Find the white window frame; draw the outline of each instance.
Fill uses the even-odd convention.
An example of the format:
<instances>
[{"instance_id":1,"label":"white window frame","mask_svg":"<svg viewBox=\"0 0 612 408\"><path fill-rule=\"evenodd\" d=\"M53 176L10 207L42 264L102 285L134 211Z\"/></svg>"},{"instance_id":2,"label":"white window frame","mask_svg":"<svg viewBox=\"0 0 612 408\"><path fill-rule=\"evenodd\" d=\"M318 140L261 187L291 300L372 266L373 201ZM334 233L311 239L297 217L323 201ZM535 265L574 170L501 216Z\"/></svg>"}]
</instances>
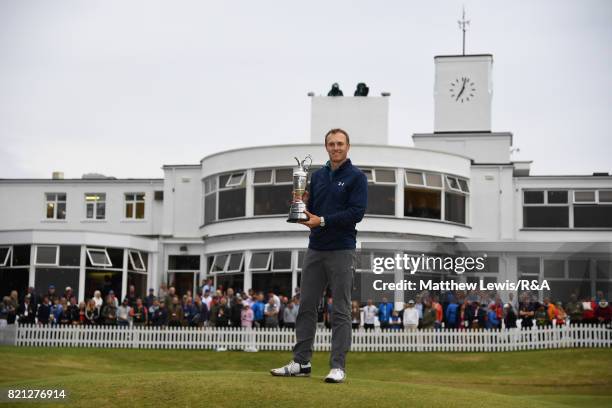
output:
<instances>
[{"instance_id":1,"label":"white window frame","mask_svg":"<svg viewBox=\"0 0 612 408\"><path fill-rule=\"evenodd\" d=\"M86 248L86 252L89 260L90 262L93 267L111 267L113 266L109 256L106 248L102 249L103 248ZM92 256L91 257L91 252L102 253L106 256L107 263L101 264L103 263L94 262Z\"/></svg>"},{"instance_id":2,"label":"white window frame","mask_svg":"<svg viewBox=\"0 0 612 408\"><path fill-rule=\"evenodd\" d=\"M270 265L272 254L273 251L254 251L251 256L251 260L249 265L249 269L252 271L267 271L270 269ZM267 253L268 255L266 266L261 268L253 268L251 265L253 257L253 255L258 254L260 253Z\"/></svg>"},{"instance_id":3,"label":"white window frame","mask_svg":"<svg viewBox=\"0 0 612 408\"><path fill-rule=\"evenodd\" d=\"M291 250L273 250L272 253L271 267L270 270L276 272L282 272L291 271L292 269L292 261ZM277 253L278 252L289 252L290 254L290 263L289 268L279 269L274 269L274 263L275 253Z\"/></svg>"},{"instance_id":4,"label":"white window frame","mask_svg":"<svg viewBox=\"0 0 612 408\"><path fill-rule=\"evenodd\" d=\"M244 262L244 253L242 252L236 252L228 254L228 258L225 266L224 271L230 273L240 272L242 269ZM230 261L232 256L236 256L239 255L240 257L240 262L238 268L239 269L229 269L230 267Z\"/></svg>"},{"instance_id":5,"label":"white window frame","mask_svg":"<svg viewBox=\"0 0 612 408\"><path fill-rule=\"evenodd\" d=\"M240 172L230 173L226 183L224 187L228 188L233 187L238 187L242 185L244 181L246 174L245 170L244 172ZM239 182L231 182L233 178L239 176L240 174Z\"/></svg>"},{"instance_id":6,"label":"white window frame","mask_svg":"<svg viewBox=\"0 0 612 408\"><path fill-rule=\"evenodd\" d=\"M0 248L7 248L8 250L6 256L4 260L0 260L0 267L3 267L10 266L10 263L12 251L12 246L1 246Z\"/></svg>"},{"instance_id":7,"label":"white window frame","mask_svg":"<svg viewBox=\"0 0 612 408\"><path fill-rule=\"evenodd\" d=\"M548 206L562 207L566 207L570 206L570 190L562 189L554 189L538 188L533 189L523 189L521 193L522 205L527 207ZM548 203L548 191L568 191L568 203ZM544 203L525 203L525 192L532 192L534 191L543 192L544 198Z\"/></svg>"},{"instance_id":8,"label":"white window frame","mask_svg":"<svg viewBox=\"0 0 612 408\"><path fill-rule=\"evenodd\" d=\"M36 267L37 266L59 266L59 245L36 245L35 248L35 252L34 257ZM55 261L54 263L39 263L37 257L38 259L38 251L40 247L41 247L56 248Z\"/></svg>"},{"instance_id":9,"label":"white window frame","mask_svg":"<svg viewBox=\"0 0 612 408\"><path fill-rule=\"evenodd\" d=\"M454 176L447 175L445 176L447 191L451 191L460 193L465 194L461 189L459 183L458 178ZM456 183L457 187L456 188L452 186L451 180L452 180Z\"/></svg>"},{"instance_id":10,"label":"white window frame","mask_svg":"<svg viewBox=\"0 0 612 408\"><path fill-rule=\"evenodd\" d=\"M264 168L266 169L254 169L253 172L253 185L257 186L262 185L269 185L274 184L275 173L275 169L270 169ZM258 172L270 172L270 174L269 181L261 182L259 182L255 181L256 174L254 174Z\"/></svg>"},{"instance_id":11,"label":"white window frame","mask_svg":"<svg viewBox=\"0 0 612 408\"><path fill-rule=\"evenodd\" d=\"M444 186L444 179L442 174L433 172L423 172L423 179L425 184L423 186L428 188L442 190ZM440 180L440 186L436 186L428 184L427 181L427 175L438 176Z\"/></svg>"},{"instance_id":12,"label":"white window frame","mask_svg":"<svg viewBox=\"0 0 612 408\"><path fill-rule=\"evenodd\" d=\"M428 187L425 182L424 172L422 171L409 169L405 169L404 173L404 177L405 187L411 187L430 188L440 190L443 188L441 187ZM408 177L407 172L414 173L419 173L421 176L421 183L423 184L415 184L408 181Z\"/></svg>"},{"instance_id":13,"label":"white window frame","mask_svg":"<svg viewBox=\"0 0 612 408\"><path fill-rule=\"evenodd\" d=\"M62 218L58 218L58 203L65 203L66 216L67 214L67 193L63 192L44 192L45 202L45 219L50 220L59 220L61 221L66 220L66 217ZM47 215L48 204L53 202L54 206L53 213L53 217L49 218ZM55 199L51 200L48 199L47 195L54 195ZM65 196L65 200L59 200L59 195L61 194Z\"/></svg>"},{"instance_id":14,"label":"white window frame","mask_svg":"<svg viewBox=\"0 0 612 408\"><path fill-rule=\"evenodd\" d=\"M146 272L146 269L145 264L140 251L136 250L128 250L128 252L130 263L132 267L133 271L144 272ZM137 268L134 261L133 254L137 254L140 262L142 266L142 268Z\"/></svg>"},{"instance_id":15,"label":"white window frame","mask_svg":"<svg viewBox=\"0 0 612 408\"><path fill-rule=\"evenodd\" d=\"M571 205L570 201L571 195L571 190L565 189L550 189L550 188L545 190L545 205L548 206L567 206ZM549 203L548 200L548 193L554 191L562 191L567 192L567 202L565 203Z\"/></svg>"},{"instance_id":16,"label":"white window frame","mask_svg":"<svg viewBox=\"0 0 612 408\"><path fill-rule=\"evenodd\" d=\"M85 201L85 219L90 220L106 220L107 207L106 206L106 193L84 193ZM97 213L98 203L104 203L105 207L104 216L103 218L97 218ZM91 218L87 216L87 208L88 204L93 204L93 217ZM88 201L87 196L97 196L104 195L104 199L99 201L99 199Z\"/></svg>"},{"instance_id":17,"label":"white window frame","mask_svg":"<svg viewBox=\"0 0 612 408\"><path fill-rule=\"evenodd\" d=\"M304 253L303 254L303 258L304 256L305 258L306 250L300 250L302 249L298 250L297 249L296 265L295 267L296 271L302 271L302 267L300 266L299 257L300 252ZM303 260L302 258L302 266L303 264L304 258Z\"/></svg>"},{"instance_id":18,"label":"white window frame","mask_svg":"<svg viewBox=\"0 0 612 408\"><path fill-rule=\"evenodd\" d=\"M123 214L126 220L142 220L146 219L146 207L147 209L146 200L146 192L124 192L124 209ZM137 203L139 203L142 202L144 206L144 211L143 218L136 218L136 211ZM132 211L131 215L127 218L125 215L128 203L133 203ZM138 200L137 197L139 194L144 196L142 200ZM135 196L133 199L128 199L128 195Z\"/></svg>"},{"instance_id":19,"label":"white window frame","mask_svg":"<svg viewBox=\"0 0 612 408\"><path fill-rule=\"evenodd\" d=\"M457 178L457 179L459 187L463 193L468 194L470 193L469 181L470 180L458 177ZM462 186L461 181L465 182L465 185L466 189L464 190Z\"/></svg>"},{"instance_id":20,"label":"white window frame","mask_svg":"<svg viewBox=\"0 0 612 408\"><path fill-rule=\"evenodd\" d=\"M395 172L395 169L379 168L368 168L367 170L370 172L372 177L367 181L370 183L378 184L383 185L396 185L397 183ZM383 181L379 181L376 174L378 170L384 171L388 171L392 173L394 177L394 181L393 182Z\"/></svg>"},{"instance_id":21,"label":"white window frame","mask_svg":"<svg viewBox=\"0 0 612 408\"><path fill-rule=\"evenodd\" d=\"M596 193L597 203L601 205L608 205L612 204L612 201L604 201L602 202L600 198L600 194L602 191L605 192L611 192L612 194L612 190L604 189L600 190L596 190Z\"/></svg>"},{"instance_id":22,"label":"white window frame","mask_svg":"<svg viewBox=\"0 0 612 408\"><path fill-rule=\"evenodd\" d=\"M285 185L292 184L293 182L293 173L292 175L292 179L288 181L278 181L277 178L277 174L276 174L278 170L290 170L292 174L293 172L293 170L292 169L282 168L277 168L273 169L273 184L278 185Z\"/></svg>"},{"instance_id":23,"label":"white window frame","mask_svg":"<svg viewBox=\"0 0 612 408\"><path fill-rule=\"evenodd\" d=\"M211 264L209 268L209 274L217 274L226 272L230 256L230 254L228 253L224 253L220 254L215 254L213 258L213 262ZM226 256L226 258L223 266L221 270L217 270L215 271L212 270L216 263L217 258L221 256Z\"/></svg>"}]
</instances>

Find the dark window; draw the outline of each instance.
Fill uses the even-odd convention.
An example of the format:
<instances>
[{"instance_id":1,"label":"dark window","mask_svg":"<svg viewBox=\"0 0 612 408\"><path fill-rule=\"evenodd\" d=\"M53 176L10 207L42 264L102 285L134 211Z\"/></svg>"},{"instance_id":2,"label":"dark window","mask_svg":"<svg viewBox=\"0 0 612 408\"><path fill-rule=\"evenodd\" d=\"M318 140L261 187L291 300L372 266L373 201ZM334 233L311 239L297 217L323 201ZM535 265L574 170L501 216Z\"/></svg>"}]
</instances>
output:
<instances>
[{"instance_id":1,"label":"dark window","mask_svg":"<svg viewBox=\"0 0 612 408\"><path fill-rule=\"evenodd\" d=\"M540 269L539 258L522 258L518 257L517 260L517 267L519 275L526 274L531 274L538 275Z\"/></svg>"},{"instance_id":2,"label":"dark window","mask_svg":"<svg viewBox=\"0 0 612 408\"><path fill-rule=\"evenodd\" d=\"M269 215L288 214L290 203L292 196L292 185L276 185L254 186L254 215Z\"/></svg>"},{"instance_id":3,"label":"dark window","mask_svg":"<svg viewBox=\"0 0 612 408\"><path fill-rule=\"evenodd\" d=\"M284 270L291 269L291 251L275 251L273 257L273 270Z\"/></svg>"},{"instance_id":4,"label":"dark window","mask_svg":"<svg viewBox=\"0 0 612 408\"><path fill-rule=\"evenodd\" d=\"M200 256L186 255L169 255L168 268L170 270L199 270L200 266Z\"/></svg>"},{"instance_id":5,"label":"dark window","mask_svg":"<svg viewBox=\"0 0 612 408\"><path fill-rule=\"evenodd\" d=\"M234 189L222 191L219 192L219 219L233 218L238 217L245 217L245 203L246 191L243 187L238 189Z\"/></svg>"},{"instance_id":6,"label":"dark window","mask_svg":"<svg viewBox=\"0 0 612 408\"><path fill-rule=\"evenodd\" d=\"M240 273L241 274L223 274L217 276L217 287L221 286L225 290L232 288L235 292L240 291L241 293L244 289L244 274Z\"/></svg>"},{"instance_id":7,"label":"dark window","mask_svg":"<svg viewBox=\"0 0 612 408\"><path fill-rule=\"evenodd\" d=\"M527 204L544 204L544 191L524 191L524 203Z\"/></svg>"},{"instance_id":8,"label":"dark window","mask_svg":"<svg viewBox=\"0 0 612 408\"><path fill-rule=\"evenodd\" d=\"M612 279L612 261L606 260L598 260L596 266L597 273L596 275L597 279Z\"/></svg>"},{"instance_id":9,"label":"dark window","mask_svg":"<svg viewBox=\"0 0 612 408\"><path fill-rule=\"evenodd\" d=\"M459 194L455 194L447 192L445 195L445 220L465 224L466 220L466 196Z\"/></svg>"},{"instance_id":10,"label":"dark window","mask_svg":"<svg viewBox=\"0 0 612 408\"><path fill-rule=\"evenodd\" d=\"M237 271L243 271L243 253L232 253L228 262L228 266L227 270L230 271L236 272Z\"/></svg>"},{"instance_id":11,"label":"dark window","mask_svg":"<svg viewBox=\"0 0 612 408\"><path fill-rule=\"evenodd\" d=\"M497 257L486 257L484 261L485 267L482 272L494 273L498 273L499 271L499 258Z\"/></svg>"},{"instance_id":12,"label":"dark window","mask_svg":"<svg viewBox=\"0 0 612 408\"><path fill-rule=\"evenodd\" d=\"M0 296L9 296L12 290L16 290L21 298L29 285L29 268L0 268ZM38 292L42 293L46 292L46 288L37 288Z\"/></svg>"},{"instance_id":13,"label":"dark window","mask_svg":"<svg viewBox=\"0 0 612 408\"><path fill-rule=\"evenodd\" d=\"M590 279L590 265L589 260L568 260L568 268L569 278L576 279Z\"/></svg>"},{"instance_id":14,"label":"dark window","mask_svg":"<svg viewBox=\"0 0 612 408\"><path fill-rule=\"evenodd\" d=\"M612 228L612 206L610 205L603 206L593 205L574 205L574 227L583 228Z\"/></svg>"},{"instance_id":15,"label":"dark window","mask_svg":"<svg viewBox=\"0 0 612 408\"><path fill-rule=\"evenodd\" d=\"M112 265L112 267L117 268L122 268L123 266L123 259L124 253L123 249L119 248L107 248L107 252L111 261ZM144 259L144 255L143 253L143 257Z\"/></svg>"},{"instance_id":16,"label":"dark window","mask_svg":"<svg viewBox=\"0 0 612 408\"><path fill-rule=\"evenodd\" d=\"M121 298L122 278L122 271L114 271L90 269L86 269L85 280L85 298L92 298L95 290L99 290L104 298L108 295L109 291L113 290L114 294L117 298Z\"/></svg>"},{"instance_id":17,"label":"dark window","mask_svg":"<svg viewBox=\"0 0 612 408\"><path fill-rule=\"evenodd\" d=\"M11 257L7 256L10 250L10 247L0 247L0 266L6 264L5 266L10 266L10 258Z\"/></svg>"},{"instance_id":18,"label":"dark window","mask_svg":"<svg viewBox=\"0 0 612 408\"><path fill-rule=\"evenodd\" d=\"M57 264L58 259L57 258L57 246L37 246L36 251L36 264Z\"/></svg>"},{"instance_id":19,"label":"dark window","mask_svg":"<svg viewBox=\"0 0 612 408\"><path fill-rule=\"evenodd\" d=\"M564 260L544 260L544 278L565 278L564 267Z\"/></svg>"},{"instance_id":20,"label":"dark window","mask_svg":"<svg viewBox=\"0 0 612 408\"><path fill-rule=\"evenodd\" d=\"M551 297L552 299L562 301L563 303L567 302L572 294L575 294L579 300L580 299L590 294L590 287L591 285L589 280L579 281L557 280L548 280L548 284L550 287L550 291L543 289L543 296Z\"/></svg>"},{"instance_id":21,"label":"dark window","mask_svg":"<svg viewBox=\"0 0 612 408\"><path fill-rule=\"evenodd\" d=\"M382 185L368 184L368 198L366 214L383 215L395 215L395 185Z\"/></svg>"},{"instance_id":22,"label":"dark window","mask_svg":"<svg viewBox=\"0 0 612 408\"><path fill-rule=\"evenodd\" d=\"M81 246L60 246L60 266L80 266L80 258Z\"/></svg>"},{"instance_id":23,"label":"dark window","mask_svg":"<svg viewBox=\"0 0 612 408\"><path fill-rule=\"evenodd\" d=\"M568 192L566 191L549 191L547 192L548 196L548 203L551 204L567 204L568 202Z\"/></svg>"},{"instance_id":24,"label":"dark window","mask_svg":"<svg viewBox=\"0 0 612 408\"><path fill-rule=\"evenodd\" d=\"M605 299L611 299L612 297L612 282L608 281L596 281L595 290L598 291L602 291Z\"/></svg>"},{"instance_id":25,"label":"dark window","mask_svg":"<svg viewBox=\"0 0 612 408\"><path fill-rule=\"evenodd\" d=\"M542 207L523 207L523 226L529 228L529 227L542 228L568 228L569 224L569 207L549 207L544 206Z\"/></svg>"},{"instance_id":26,"label":"dark window","mask_svg":"<svg viewBox=\"0 0 612 408\"><path fill-rule=\"evenodd\" d=\"M254 291L263 291L266 293L271 290L278 295L284 295L289 297L292 295L291 290L291 273L287 272L279 272L277 273L253 273L252 278L252 283Z\"/></svg>"},{"instance_id":27,"label":"dark window","mask_svg":"<svg viewBox=\"0 0 612 408\"><path fill-rule=\"evenodd\" d=\"M36 268L35 281L35 287L40 291L45 291L51 285L55 285L57 293L63 293L66 287L71 286L74 295L78 300L79 282L79 269L77 268L72 269L56 268Z\"/></svg>"},{"instance_id":28,"label":"dark window","mask_svg":"<svg viewBox=\"0 0 612 408\"><path fill-rule=\"evenodd\" d=\"M30 257L31 245L14 245L13 248L13 255L12 253L13 261L13 266L25 266L30 265Z\"/></svg>"},{"instance_id":29,"label":"dark window","mask_svg":"<svg viewBox=\"0 0 612 408\"><path fill-rule=\"evenodd\" d=\"M438 191L414 188L405 188L404 193L404 215L408 217L413 217L437 219L441 219L441 193Z\"/></svg>"},{"instance_id":30,"label":"dark window","mask_svg":"<svg viewBox=\"0 0 612 408\"><path fill-rule=\"evenodd\" d=\"M206 196L205 197L204 219L204 223L207 224L215 221L216 217L216 193L213 193Z\"/></svg>"},{"instance_id":31,"label":"dark window","mask_svg":"<svg viewBox=\"0 0 612 408\"><path fill-rule=\"evenodd\" d=\"M133 272L128 272L128 291L130 285L134 285L135 289L135 293L137 297L144 298L147 293L147 277L145 274Z\"/></svg>"}]
</instances>

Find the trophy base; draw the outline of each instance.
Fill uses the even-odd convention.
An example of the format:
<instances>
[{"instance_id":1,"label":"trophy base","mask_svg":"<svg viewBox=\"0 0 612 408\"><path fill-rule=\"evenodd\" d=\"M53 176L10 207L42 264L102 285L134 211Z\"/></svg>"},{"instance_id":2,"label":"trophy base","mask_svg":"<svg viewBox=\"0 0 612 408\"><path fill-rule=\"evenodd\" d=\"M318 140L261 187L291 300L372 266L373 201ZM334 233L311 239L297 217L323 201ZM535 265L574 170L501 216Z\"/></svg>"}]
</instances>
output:
<instances>
[{"instance_id":1,"label":"trophy base","mask_svg":"<svg viewBox=\"0 0 612 408\"><path fill-rule=\"evenodd\" d=\"M305 221L309 219L309 217L304 213L290 213L288 219L285 221L291 223L296 223L300 221Z\"/></svg>"}]
</instances>

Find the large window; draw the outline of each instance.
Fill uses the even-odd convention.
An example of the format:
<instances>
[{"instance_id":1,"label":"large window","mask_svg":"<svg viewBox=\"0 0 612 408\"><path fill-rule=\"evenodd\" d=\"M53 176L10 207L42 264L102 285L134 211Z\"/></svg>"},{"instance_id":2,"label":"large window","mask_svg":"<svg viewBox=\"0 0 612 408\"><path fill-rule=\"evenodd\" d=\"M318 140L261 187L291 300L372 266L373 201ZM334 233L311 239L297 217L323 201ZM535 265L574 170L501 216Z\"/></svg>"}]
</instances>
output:
<instances>
[{"instance_id":1,"label":"large window","mask_svg":"<svg viewBox=\"0 0 612 408\"><path fill-rule=\"evenodd\" d=\"M254 175L254 215L280 215L288 213L289 207L292 197L292 169L264 169L262 170L255 170Z\"/></svg>"},{"instance_id":2,"label":"large window","mask_svg":"<svg viewBox=\"0 0 612 408\"><path fill-rule=\"evenodd\" d=\"M29 270L28 266L30 262L30 246L26 245L17 245L13 246L6 246L0 247L0 296L8 296L12 290L16 290L21 297L24 294L28 286L29 280Z\"/></svg>"},{"instance_id":3,"label":"large window","mask_svg":"<svg viewBox=\"0 0 612 408\"><path fill-rule=\"evenodd\" d=\"M204 180L204 220L205 224L212 222L216 220L244 217L246 209L246 176L245 172L235 172L218 176L212 176Z\"/></svg>"},{"instance_id":4,"label":"large window","mask_svg":"<svg viewBox=\"0 0 612 408\"><path fill-rule=\"evenodd\" d=\"M121 296L123 262L124 252L123 248L93 248L87 247L86 252L85 295L86 298L92 297L95 290L100 290L103 298L112 290L118 298Z\"/></svg>"},{"instance_id":5,"label":"large window","mask_svg":"<svg viewBox=\"0 0 612 408\"><path fill-rule=\"evenodd\" d=\"M125 219L145 219L145 193L125 193Z\"/></svg>"},{"instance_id":6,"label":"large window","mask_svg":"<svg viewBox=\"0 0 612 408\"><path fill-rule=\"evenodd\" d=\"M395 192L396 178L394 169L384 169L376 168L374 169L365 169L363 170L367 177L368 181L368 200L366 214L373 215L395 215Z\"/></svg>"},{"instance_id":7,"label":"large window","mask_svg":"<svg viewBox=\"0 0 612 408\"><path fill-rule=\"evenodd\" d=\"M86 219L104 220L106 215L106 193L85 193L86 215Z\"/></svg>"},{"instance_id":8,"label":"large window","mask_svg":"<svg viewBox=\"0 0 612 408\"><path fill-rule=\"evenodd\" d=\"M467 224L467 199L470 192L467 179L449 175L411 170L406 170L405 175L404 204L404 216L411 217L436 219L449 221L463 224ZM444 213L441 212L444 207Z\"/></svg>"},{"instance_id":9,"label":"large window","mask_svg":"<svg viewBox=\"0 0 612 408\"><path fill-rule=\"evenodd\" d=\"M135 292L136 296L143 298L146 296L147 290L147 272L148 254L140 251L132 250L128 250L128 256L129 260L128 265L128 274L127 279L128 287L133 285L135 288Z\"/></svg>"},{"instance_id":10,"label":"large window","mask_svg":"<svg viewBox=\"0 0 612 408\"><path fill-rule=\"evenodd\" d=\"M64 293L66 287L71 287L75 296L78 298L79 288L79 271L81 248L75 245L36 245L34 249L36 269L35 272L35 287L40 294L45 293L50 285L55 285L58 293Z\"/></svg>"},{"instance_id":11,"label":"large window","mask_svg":"<svg viewBox=\"0 0 612 408\"><path fill-rule=\"evenodd\" d=\"M523 228L612 228L612 190L523 190Z\"/></svg>"},{"instance_id":12,"label":"large window","mask_svg":"<svg viewBox=\"0 0 612 408\"><path fill-rule=\"evenodd\" d=\"M64 220L66 217L66 193L45 193L46 201L46 218L49 219Z\"/></svg>"},{"instance_id":13,"label":"large window","mask_svg":"<svg viewBox=\"0 0 612 408\"><path fill-rule=\"evenodd\" d=\"M525 190L523 193L523 226L529 228L529 227L542 228L569 228L569 215L568 192L561 190Z\"/></svg>"},{"instance_id":14,"label":"large window","mask_svg":"<svg viewBox=\"0 0 612 408\"><path fill-rule=\"evenodd\" d=\"M445 209L445 220L465 224L466 222L466 205L467 195L469 192L467 181L458 177L446 176Z\"/></svg>"}]
</instances>

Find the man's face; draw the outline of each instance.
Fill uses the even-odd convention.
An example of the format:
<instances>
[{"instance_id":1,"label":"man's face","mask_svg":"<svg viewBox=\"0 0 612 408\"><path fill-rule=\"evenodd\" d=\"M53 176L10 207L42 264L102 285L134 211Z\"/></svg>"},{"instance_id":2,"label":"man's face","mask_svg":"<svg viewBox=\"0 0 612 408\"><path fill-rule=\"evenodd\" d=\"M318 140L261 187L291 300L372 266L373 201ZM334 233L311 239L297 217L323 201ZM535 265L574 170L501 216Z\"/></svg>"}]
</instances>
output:
<instances>
[{"instance_id":1,"label":"man's face","mask_svg":"<svg viewBox=\"0 0 612 408\"><path fill-rule=\"evenodd\" d=\"M326 148L331 162L340 162L344 161L347 157L348 152L350 147L347 143L346 136L342 133L334 133L327 136L326 144Z\"/></svg>"}]
</instances>

